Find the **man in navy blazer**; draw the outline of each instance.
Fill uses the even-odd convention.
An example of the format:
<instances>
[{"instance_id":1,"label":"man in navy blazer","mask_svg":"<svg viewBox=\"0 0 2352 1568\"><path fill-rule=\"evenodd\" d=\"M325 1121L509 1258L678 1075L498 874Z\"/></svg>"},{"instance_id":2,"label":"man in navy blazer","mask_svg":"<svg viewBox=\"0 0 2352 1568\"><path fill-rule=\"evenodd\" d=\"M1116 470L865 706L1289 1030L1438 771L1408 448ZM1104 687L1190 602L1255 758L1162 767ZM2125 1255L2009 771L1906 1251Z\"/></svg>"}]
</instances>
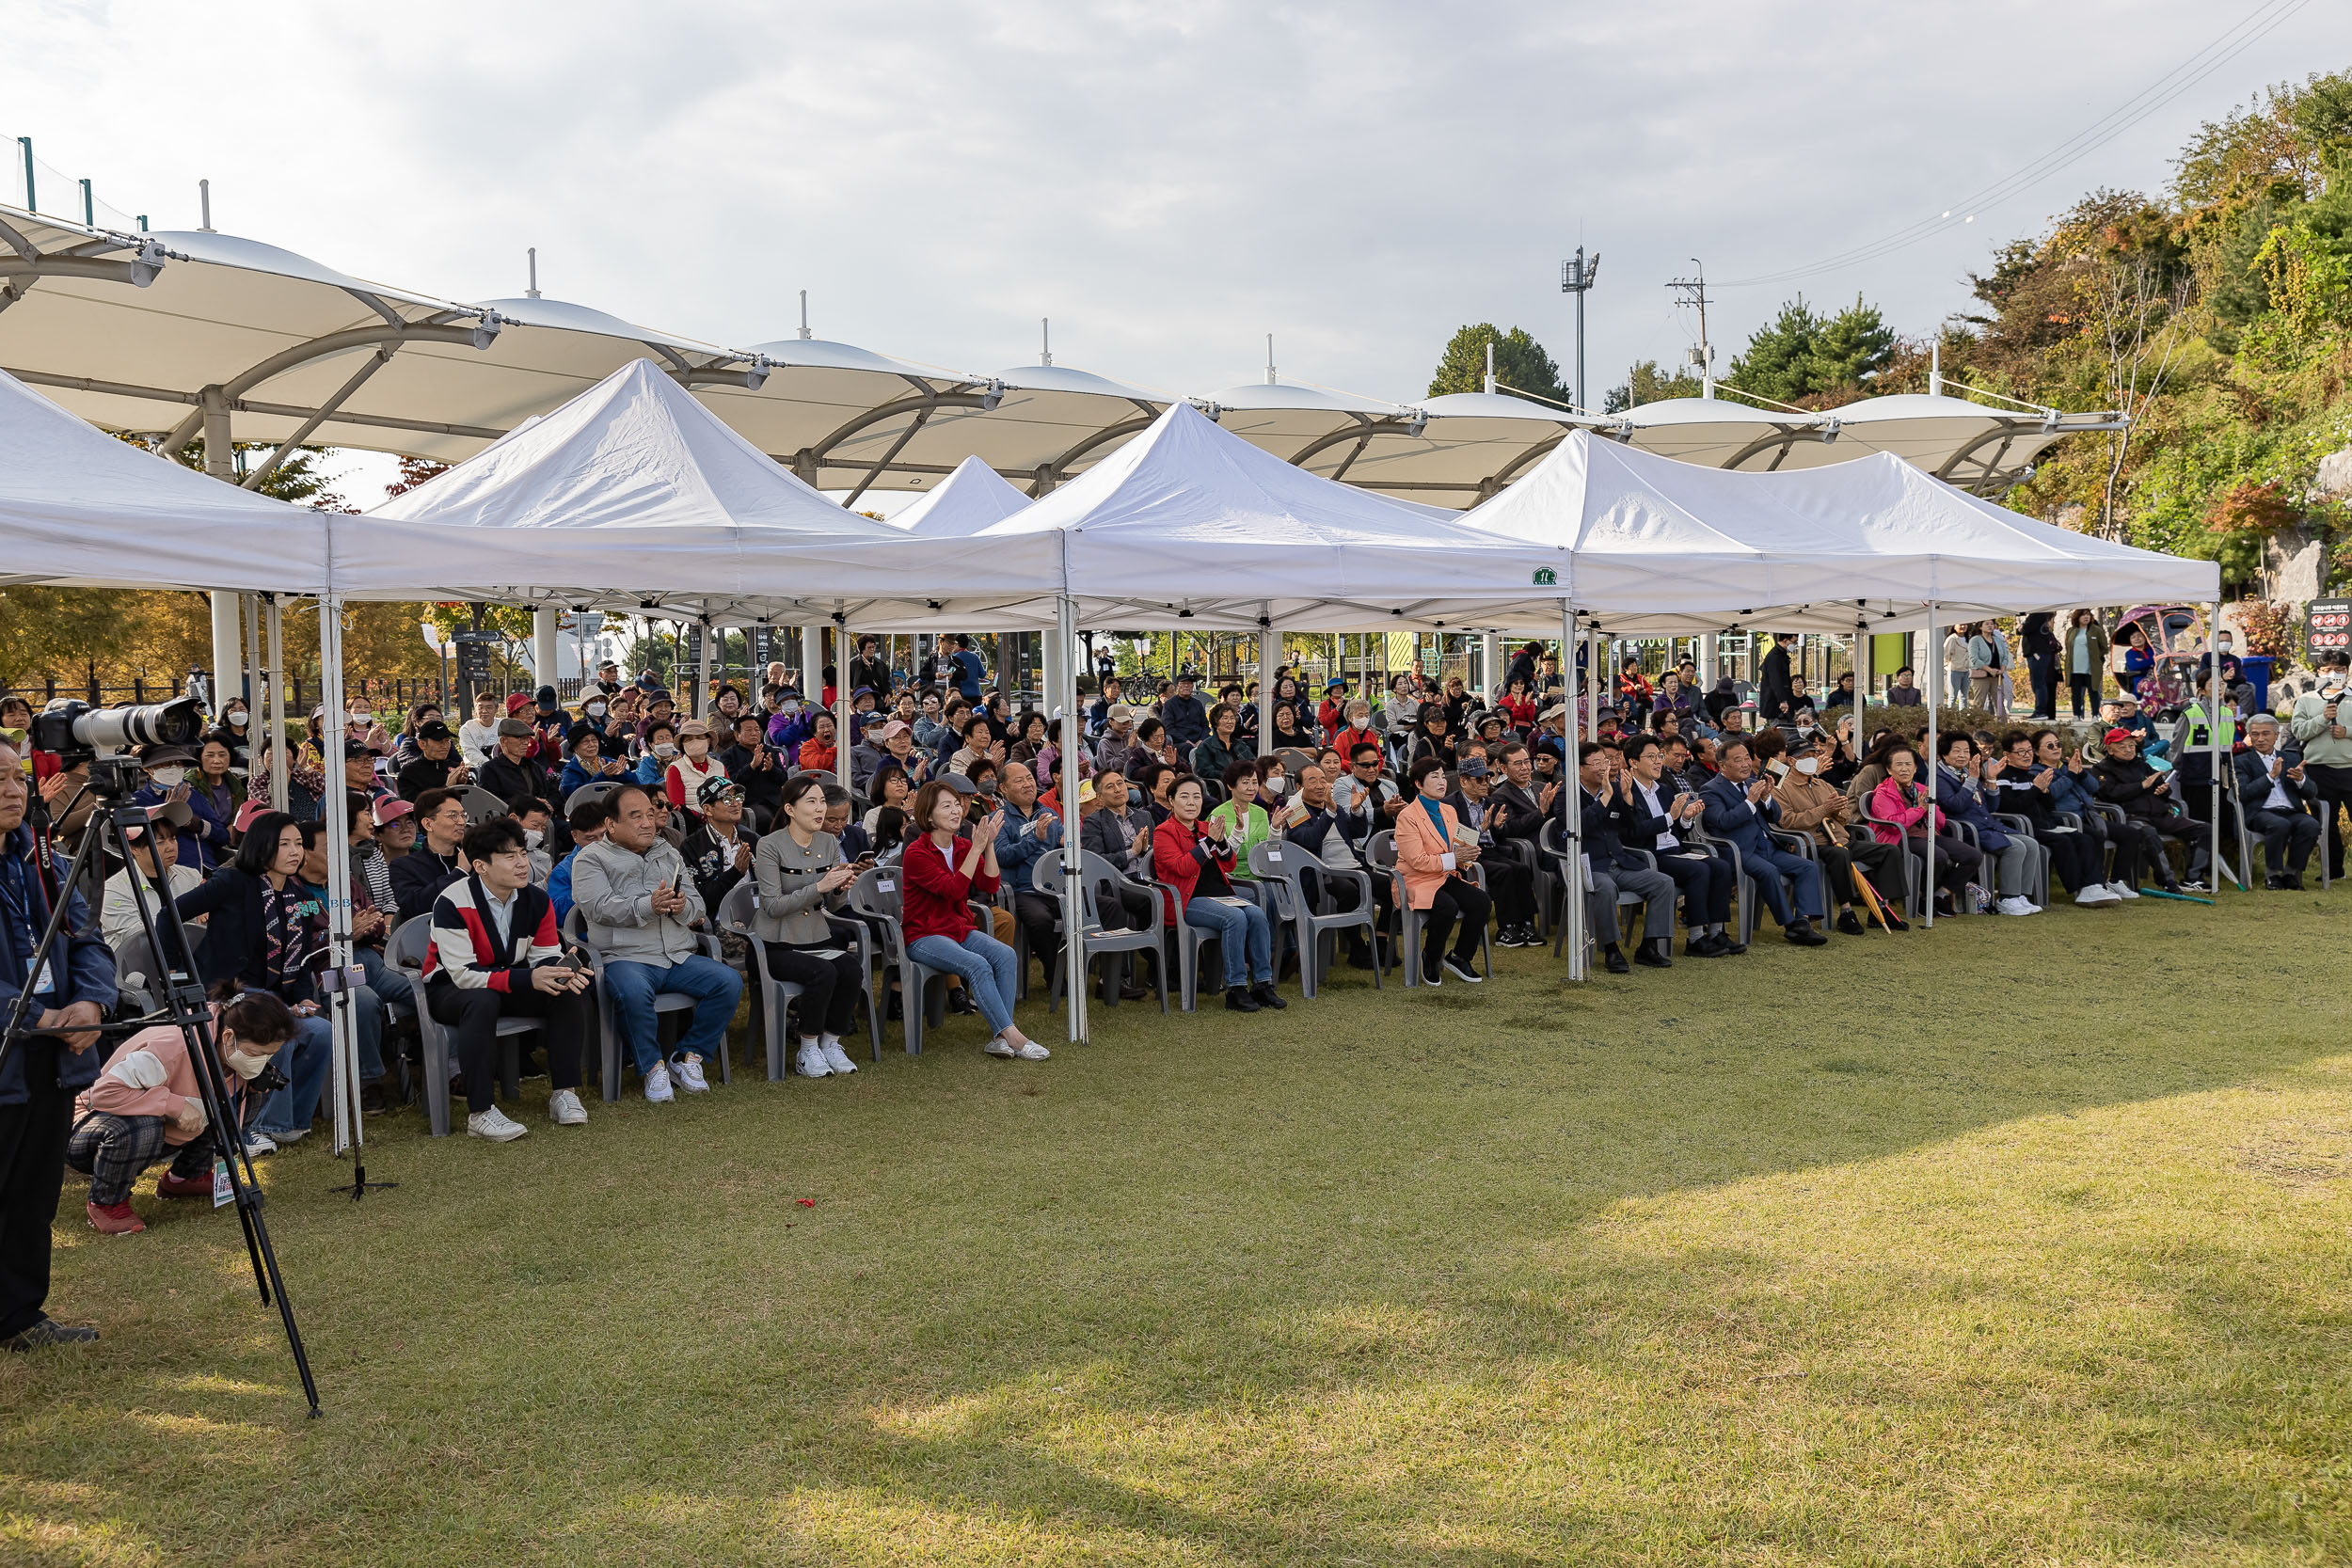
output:
<instances>
[{"instance_id":1,"label":"man in navy blazer","mask_svg":"<svg viewBox=\"0 0 2352 1568\"><path fill-rule=\"evenodd\" d=\"M1719 775L1702 786L1703 824L1710 837L1732 844L1740 850L1743 873L1768 905L1789 943L1807 946L1825 945L1827 940L1812 924L1825 914L1819 864L1773 845L1768 830L1780 814L1768 781L1757 776L1756 760L1746 737L1725 735L1719 750ZM1783 885L1784 877L1793 889L1794 900Z\"/></svg>"}]
</instances>

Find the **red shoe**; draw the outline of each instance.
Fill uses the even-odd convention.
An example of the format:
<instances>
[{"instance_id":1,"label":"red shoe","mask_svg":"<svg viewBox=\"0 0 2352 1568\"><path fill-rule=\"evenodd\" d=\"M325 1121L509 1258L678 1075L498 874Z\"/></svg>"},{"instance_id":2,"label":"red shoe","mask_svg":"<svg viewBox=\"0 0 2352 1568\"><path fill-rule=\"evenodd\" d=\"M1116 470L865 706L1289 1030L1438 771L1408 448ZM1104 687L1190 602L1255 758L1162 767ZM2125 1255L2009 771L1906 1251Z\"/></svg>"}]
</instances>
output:
<instances>
[{"instance_id":1,"label":"red shoe","mask_svg":"<svg viewBox=\"0 0 2352 1568\"><path fill-rule=\"evenodd\" d=\"M140 1233L147 1227L134 1212L129 1202L125 1201L112 1206L101 1206L91 1202L86 1205L89 1224L102 1234L127 1235Z\"/></svg>"},{"instance_id":2,"label":"red shoe","mask_svg":"<svg viewBox=\"0 0 2352 1568\"><path fill-rule=\"evenodd\" d=\"M182 1179L167 1173L157 1180L156 1190L158 1196L164 1197L210 1197L214 1190L212 1181L209 1176Z\"/></svg>"}]
</instances>

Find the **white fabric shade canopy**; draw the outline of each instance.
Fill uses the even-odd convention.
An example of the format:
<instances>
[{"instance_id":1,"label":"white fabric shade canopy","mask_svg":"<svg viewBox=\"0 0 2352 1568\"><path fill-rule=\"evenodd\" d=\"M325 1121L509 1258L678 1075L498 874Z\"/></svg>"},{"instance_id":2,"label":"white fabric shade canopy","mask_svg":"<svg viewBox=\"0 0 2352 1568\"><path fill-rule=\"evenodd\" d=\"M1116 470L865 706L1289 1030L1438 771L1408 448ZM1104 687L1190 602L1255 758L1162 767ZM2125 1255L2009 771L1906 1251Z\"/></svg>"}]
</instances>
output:
<instances>
[{"instance_id":1,"label":"white fabric shade canopy","mask_svg":"<svg viewBox=\"0 0 2352 1568\"><path fill-rule=\"evenodd\" d=\"M2148 599L2211 600L2218 592L2218 564L2141 550L2041 523L1945 483L1889 454L1796 472L1747 473L1698 467L1578 433L1504 494L1465 515L1463 525L1504 537L1562 545L1573 557L1572 596L1581 613L1621 635L1685 635L1747 626L1851 634L1859 612L1880 630L1923 624L1925 606L1959 617Z\"/></svg>"},{"instance_id":2,"label":"white fabric shade canopy","mask_svg":"<svg viewBox=\"0 0 2352 1568\"><path fill-rule=\"evenodd\" d=\"M849 624L864 629L1022 629L1052 624L1057 592L1074 597L1080 625L1221 630L1459 629L1557 610L1568 563L1560 548L1496 537L1309 473L1221 429L1187 404L1176 404L1145 433L1070 483L969 538L968 543L1002 554L989 564L1023 574L1041 570L1038 591L1009 594L977 592L955 573L930 570L914 579L939 585L935 597L898 597L849 607Z\"/></svg>"},{"instance_id":3,"label":"white fabric shade canopy","mask_svg":"<svg viewBox=\"0 0 2352 1568\"><path fill-rule=\"evenodd\" d=\"M0 378L0 581L113 588L175 587L236 591L316 592L325 580L331 516L242 490L103 433L8 376Z\"/></svg>"},{"instance_id":4,"label":"white fabric shade canopy","mask_svg":"<svg viewBox=\"0 0 2352 1568\"><path fill-rule=\"evenodd\" d=\"M354 597L447 596L604 609L730 622L827 617L842 597L896 590L930 572L975 584L1038 581L989 570L985 547L911 541L901 530L842 509L794 478L648 362L638 358L547 417L534 420L457 467L373 510L337 562L336 588Z\"/></svg>"},{"instance_id":5,"label":"white fabric shade canopy","mask_svg":"<svg viewBox=\"0 0 2352 1568\"><path fill-rule=\"evenodd\" d=\"M961 538L983 531L1030 504L1028 499L977 457L966 457L939 487L890 518L891 525L914 535L930 538Z\"/></svg>"}]
</instances>

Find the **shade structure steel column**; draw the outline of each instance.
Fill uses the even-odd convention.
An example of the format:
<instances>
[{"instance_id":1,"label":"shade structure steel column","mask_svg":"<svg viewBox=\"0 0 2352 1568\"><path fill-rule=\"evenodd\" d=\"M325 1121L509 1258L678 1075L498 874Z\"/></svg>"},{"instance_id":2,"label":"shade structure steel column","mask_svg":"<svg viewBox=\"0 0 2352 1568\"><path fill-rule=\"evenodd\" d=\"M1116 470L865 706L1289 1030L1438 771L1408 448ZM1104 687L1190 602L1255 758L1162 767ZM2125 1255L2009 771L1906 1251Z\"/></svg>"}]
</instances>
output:
<instances>
[{"instance_id":1,"label":"shade structure steel column","mask_svg":"<svg viewBox=\"0 0 2352 1568\"><path fill-rule=\"evenodd\" d=\"M699 622L699 654L696 681L691 712L694 717L708 719L708 707L713 682L712 673L714 643L721 631L708 619ZM719 749L714 735L709 755L714 756ZM846 740L842 748L846 755Z\"/></svg>"},{"instance_id":2,"label":"shade structure steel column","mask_svg":"<svg viewBox=\"0 0 2352 1568\"><path fill-rule=\"evenodd\" d=\"M836 667L835 694L833 709L835 724L836 763L834 770L837 783L846 790L851 784L850 735L850 698L848 676L850 641L843 607L837 603L834 623L834 639ZM821 701L821 665L818 696ZM706 635L705 645L707 651L708 639Z\"/></svg>"},{"instance_id":3,"label":"shade structure steel column","mask_svg":"<svg viewBox=\"0 0 2352 1568\"><path fill-rule=\"evenodd\" d=\"M1480 691L1487 703L1491 703L1502 682L1502 639L1497 631L1487 631L1482 639Z\"/></svg>"},{"instance_id":4,"label":"shade structure steel column","mask_svg":"<svg viewBox=\"0 0 2352 1568\"><path fill-rule=\"evenodd\" d=\"M241 684L241 639L239 596L235 593L216 591L210 594L212 657L211 712L216 719L224 710L229 695L238 690Z\"/></svg>"},{"instance_id":5,"label":"shade structure steel column","mask_svg":"<svg viewBox=\"0 0 2352 1568\"><path fill-rule=\"evenodd\" d=\"M282 607L276 594L264 595L268 650L267 690L268 722L267 736L275 760L270 778L271 809L283 812L289 808L292 746L286 736L285 694L287 688L283 657Z\"/></svg>"},{"instance_id":6,"label":"shade structure steel column","mask_svg":"<svg viewBox=\"0 0 2352 1568\"><path fill-rule=\"evenodd\" d=\"M1061 715L1057 728L1063 829L1062 856L1062 915L1066 943L1063 966L1068 995L1068 1038L1073 1045L1087 1039L1089 990L1083 951L1083 858L1077 800L1078 774L1074 762L1081 743L1078 705L1071 651L1075 640L1075 603L1065 594L1057 597L1055 638L1057 657L1049 654L1048 707L1058 702Z\"/></svg>"},{"instance_id":7,"label":"shade structure steel column","mask_svg":"<svg viewBox=\"0 0 2352 1568\"><path fill-rule=\"evenodd\" d=\"M1719 634L1709 632L1698 638L1695 657L1701 684L1706 690L1711 690L1720 676L1720 659Z\"/></svg>"},{"instance_id":8,"label":"shade structure steel column","mask_svg":"<svg viewBox=\"0 0 2352 1568\"><path fill-rule=\"evenodd\" d=\"M532 609L532 657L537 684L544 686L555 686L556 680L560 612L552 607L542 606Z\"/></svg>"},{"instance_id":9,"label":"shade structure steel column","mask_svg":"<svg viewBox=\"0 0 2352 1568\"><path fill-rule=\"evenodd\" d=\"M818 624L811 623L800 626L801 660L801 695L805 705L818 705L821 702L822 631Z\"/></svg>"},{"instance_id":10,"label":"shade structure steel column","mask_svg":"<svg viewBox=\"0 0 2352 1568\"><path fill-rule=\"evenodd\" d=\"M240 684L237 692L246 705L248 745L260 732L262 719L259 688L262 671L260 652L260 599L257 594L247 593L239 595L243 631L243 655Z\"/></svg>"}]
</instances>

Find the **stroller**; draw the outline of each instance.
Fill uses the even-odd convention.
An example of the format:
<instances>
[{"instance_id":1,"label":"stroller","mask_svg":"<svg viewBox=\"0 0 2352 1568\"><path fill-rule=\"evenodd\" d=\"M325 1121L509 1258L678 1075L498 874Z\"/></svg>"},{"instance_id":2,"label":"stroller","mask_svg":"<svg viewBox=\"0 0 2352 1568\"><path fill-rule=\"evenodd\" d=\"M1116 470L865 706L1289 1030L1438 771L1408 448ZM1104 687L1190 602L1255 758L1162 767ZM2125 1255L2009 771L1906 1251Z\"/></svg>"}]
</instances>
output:
<instances>
[{"instance_id":1,"label":"stroller","mask_svg":"<svg viewBox=\"0 0 2352 1568\"><path fill-rule=\"evenodd\" d=\"M2143 713L2153 722L2169 722L2178 718L2194 693L2198 653L2187 646L2198 614L2191 607L2174 605L2133 607L2119 619L2113 635L2120 641L2131 628L2142 632L2153 659L2153 667L2140 680L2137 693Z\"/></svg>"}]
</instances>

